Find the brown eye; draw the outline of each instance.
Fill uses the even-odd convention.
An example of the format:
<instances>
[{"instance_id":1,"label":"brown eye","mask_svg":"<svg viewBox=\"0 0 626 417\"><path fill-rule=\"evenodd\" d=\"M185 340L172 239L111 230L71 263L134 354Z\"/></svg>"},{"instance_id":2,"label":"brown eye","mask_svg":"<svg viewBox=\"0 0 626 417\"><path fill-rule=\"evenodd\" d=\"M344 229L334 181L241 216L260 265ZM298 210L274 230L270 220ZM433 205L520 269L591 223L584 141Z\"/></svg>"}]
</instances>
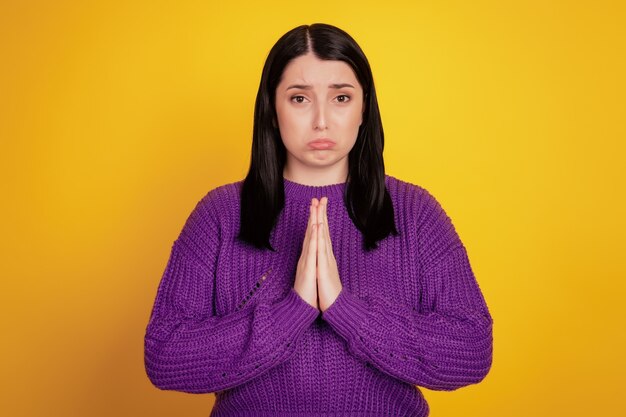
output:
<instances>
[{"instance_id":1,"label":"brown eye","mask_svg":"<svg viewBox=\"0 0 626 417\"><path fill-rule=\"evenodd\" d=\"M339 100L340 103L345 103L350 100L350 96L346 95L342 95L338 96L338 100L340 98L344 98L343 100Z\"/></svg>"},{"instance_id":2,"label":"brown eye","mask_svg":"<svg viewBox=\"0 0 626 417\"><path fill-rule=\"evenodd\" d=\"M291 99L291 101L294 101L294 99L300 99L304 100L304 97L302 96L292 96ZM296 103L303 103L303 101L296 101Z\"/></svg>"}]
</instances>

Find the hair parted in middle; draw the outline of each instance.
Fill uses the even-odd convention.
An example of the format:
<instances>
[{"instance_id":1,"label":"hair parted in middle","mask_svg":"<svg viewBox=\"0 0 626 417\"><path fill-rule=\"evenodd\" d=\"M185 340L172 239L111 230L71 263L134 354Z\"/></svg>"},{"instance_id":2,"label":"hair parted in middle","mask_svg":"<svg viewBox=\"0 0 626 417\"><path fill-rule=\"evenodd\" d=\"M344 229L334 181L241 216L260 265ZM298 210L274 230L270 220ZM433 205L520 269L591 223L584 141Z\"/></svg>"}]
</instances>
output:
<instances>
[{"instance_id":1,"label":"hair parted in middle","mask_svg":"<svg viewBox=\"0 0 626 417\"><path fill-rule=\"evenodd\" d=\"M285 33L270 50L264 65L255 104L252 148L249 170L243 182L241 194L241 209L239 239L256 247L274 250L269 241L270 234L285 202L283 174L287 153L279 132L275 107L275 93L285 68L292 59L311 52L318 58L324 60L339 60L347 63L353 70L363 90L364 107L363 122L359 127L357 139L348 156L349 167L344 196L344 203L351 219L363 236L363 249L370 250L377 248L377 242L390 234L399 235L395 225L392 201L385 185L385 173L383 156L384 134L370 65L364 53L354 39L346 32L330 24L317 23L309 25L301 25Z\"/></svg>"}]
</instances>

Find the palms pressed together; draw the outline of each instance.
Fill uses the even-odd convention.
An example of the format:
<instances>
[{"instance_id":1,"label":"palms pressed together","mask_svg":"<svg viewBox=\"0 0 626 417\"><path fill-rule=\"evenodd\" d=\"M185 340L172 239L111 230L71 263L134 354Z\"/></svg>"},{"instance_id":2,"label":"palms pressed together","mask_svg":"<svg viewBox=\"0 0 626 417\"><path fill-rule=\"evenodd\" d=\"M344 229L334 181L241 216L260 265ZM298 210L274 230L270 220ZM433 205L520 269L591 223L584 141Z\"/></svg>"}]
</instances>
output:
<instances>
[{"instance_id":1,"label":"palms pressed together","mask_svg":"<svg viewBox=\"0 0 626 417\"><path fill-rule=\"evenodd\" d=\"M298 262L294 287L300 296L311 305L319 309L323 312L330 307L342 290L342 286L339 275L336 260L333 252L327 218L328 197L323 197L319 200L313 197L310 207L310 214L301 254Z\"/></svg>"}]
</instances>

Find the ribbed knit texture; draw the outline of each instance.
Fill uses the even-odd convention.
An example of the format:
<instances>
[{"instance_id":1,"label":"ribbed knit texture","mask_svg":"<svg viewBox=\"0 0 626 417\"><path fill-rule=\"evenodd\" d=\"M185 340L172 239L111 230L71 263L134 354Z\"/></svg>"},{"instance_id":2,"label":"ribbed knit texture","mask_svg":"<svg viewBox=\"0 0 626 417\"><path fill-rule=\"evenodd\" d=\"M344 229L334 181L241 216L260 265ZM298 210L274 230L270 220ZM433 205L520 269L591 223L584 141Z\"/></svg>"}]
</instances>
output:
<instances>
[{"instance_id":1,"label":"ribbed knit texture","mask_svg":"<svg viewBox=\"0 0 626 417\"><path fill-rule=\"evenodd\" d=\"M429 416L429 407L417 385L434 390L452 390L482 381L492 367L493 321L469 263L467 252L451 221L437 200L425 188L385 175L385 181L393 202L396 226L400 234L378 242L379 248L369 253L362 249L362 235L352 222L342 199L347 185L306 186L284 179L285 205L269 238L276 251L262 250L238 241L241 180L212 189L197 203L172 246L170 257L159 285L145 337L145 369L150 380L159 389L198 393L216 393L216 402L210 417ZM311 197L328 197L328 227L343 289L332 305L323 313L303 300L292 287L308 220Z\"/></svg>"}]
</instances>

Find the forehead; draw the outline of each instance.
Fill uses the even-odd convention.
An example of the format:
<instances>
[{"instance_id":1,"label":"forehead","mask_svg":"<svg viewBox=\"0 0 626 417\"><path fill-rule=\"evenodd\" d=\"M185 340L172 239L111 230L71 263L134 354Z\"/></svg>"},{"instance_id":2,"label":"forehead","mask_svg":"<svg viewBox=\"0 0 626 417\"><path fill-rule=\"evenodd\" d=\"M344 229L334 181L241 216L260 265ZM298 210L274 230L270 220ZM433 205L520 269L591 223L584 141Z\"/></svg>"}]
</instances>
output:
<instances>
[{"instance_id":1,"label":"forehead","mask_svg":"<svg viewBox=\"0 0 626 417\"><path fill-rule=\"evenodd\" d=\"M308 84L320 84L320 86L331 82L350 82L358 84L357 78L353 70L346 62L338 60L322 60L316 57L311 52L293 59L284 69L279 85L291 82L305 82Z\"/></svg>"}]
</instances>

